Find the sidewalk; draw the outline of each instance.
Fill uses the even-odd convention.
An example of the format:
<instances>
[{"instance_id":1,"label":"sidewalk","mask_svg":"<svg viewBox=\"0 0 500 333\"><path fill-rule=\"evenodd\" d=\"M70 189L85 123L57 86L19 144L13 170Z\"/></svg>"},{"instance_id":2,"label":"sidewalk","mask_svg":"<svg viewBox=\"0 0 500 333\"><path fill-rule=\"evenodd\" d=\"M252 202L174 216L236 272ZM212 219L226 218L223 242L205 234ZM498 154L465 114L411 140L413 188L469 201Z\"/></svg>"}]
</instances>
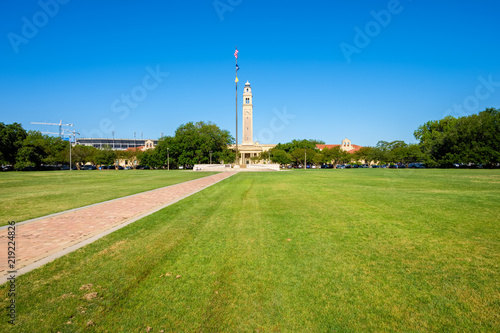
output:
<instances>
[{"instance_id":1,"label":"sidewalk","mask_svg":"<svg viewBox=\"0 0 500 333\"><path fill-rule=\"evenodd\" d=\"M235 174L235 172L225 172L210 176L141 193L88 206L37 219L31 222L16 225L15 251L17 276L27 272L96 240L143 217L148 215L229 177ZM0 284L6 282L8 267L7 249L8 239L8 228L3 228L0 232Z\"/></svg>"}]
</instances>

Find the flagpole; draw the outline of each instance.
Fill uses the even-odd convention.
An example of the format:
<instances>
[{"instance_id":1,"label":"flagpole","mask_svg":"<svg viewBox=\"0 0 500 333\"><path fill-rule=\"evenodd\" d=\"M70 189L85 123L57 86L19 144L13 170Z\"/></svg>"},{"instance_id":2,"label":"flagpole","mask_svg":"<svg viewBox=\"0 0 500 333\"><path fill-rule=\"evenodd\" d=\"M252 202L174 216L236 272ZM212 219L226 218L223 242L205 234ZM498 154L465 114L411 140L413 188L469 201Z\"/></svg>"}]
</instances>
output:
<instances>
[{"instance_id":1,"label":"flagpole","mask_svg":"<svg viewBox=\"0 0 500 333\"><path fill-rule=\"evenodd\" d=\"M239 164L238 145L238 102L237 104L238 97L237 99L238 93L237 94L238 89L237 88L238 84L237 75L238 75L237 71L237 54L236 52L235 54L236 67L235 70L236 74L235 76L236 78L235 83L236 87L235 96L236 103L235 107L236 123L236 158L235 163L238 164ZM236 51L237 53L237 48L236 46Z\"/></svg>"}]
</instances>

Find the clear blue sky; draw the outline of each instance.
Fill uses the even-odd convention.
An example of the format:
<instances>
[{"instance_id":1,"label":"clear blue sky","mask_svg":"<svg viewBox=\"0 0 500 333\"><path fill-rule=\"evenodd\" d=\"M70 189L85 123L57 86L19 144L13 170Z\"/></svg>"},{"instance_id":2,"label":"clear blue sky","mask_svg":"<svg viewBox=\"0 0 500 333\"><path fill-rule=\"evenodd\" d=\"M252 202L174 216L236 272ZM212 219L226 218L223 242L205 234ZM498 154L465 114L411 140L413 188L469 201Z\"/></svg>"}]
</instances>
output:
<instances>
[{"instance_id":1,"label":"clear blue sky","mask_svg":"<svg viewBox=\"0 0 500 333\"><path fill-rule=\"evenodd\" d=\"M49 5L44 12L38 1L8 1L2 1L0 13L0 121L5 123L20 122L26 129L57 130L48 126L30 125L30 121L72 122L83 137L96 136L111 137L114 128L116 138L133 138L134 130L146 138L158 138L162 132L171 136L178 126L190 121L211 121L235 134L234 47L239 49L239 70L238 113L241 118L242 85L249 79L254 93L254 137L262 143L276 143L305 138L322 140L335 145L347 136L354 144L375 145L379 140L415 142L412 132L426 121L441 118L448 114L459 116L478 112L488 107L500 107L500 2L495 0L457 1L401 0L398 6L396 1L274 1L252 0L163 1L157 0L128 1L60 0L59 8L54 7L54 0L41 0ZM128 106L119 98L133 93L136 99ZM148 73L157 69L169 75L161 74L156 82ZM241 138L241 121L238 130Z\"/></svg>"}]
</instances>

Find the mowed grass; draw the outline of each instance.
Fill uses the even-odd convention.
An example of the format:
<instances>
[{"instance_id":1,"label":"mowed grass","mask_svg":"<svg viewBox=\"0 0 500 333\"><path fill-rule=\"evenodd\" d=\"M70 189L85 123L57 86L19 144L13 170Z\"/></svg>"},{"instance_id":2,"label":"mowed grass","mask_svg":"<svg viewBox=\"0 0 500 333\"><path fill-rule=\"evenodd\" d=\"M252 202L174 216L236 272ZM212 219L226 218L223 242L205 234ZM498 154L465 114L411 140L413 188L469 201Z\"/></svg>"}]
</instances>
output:
<instances>
[{"instance_id":1,"label":"mowed grass","mask_svg":"<svg viewBox=\"0 0 500 333\"><path fill-rule=\"evenodd\" d=\"M10 221L20 222L29 219L112 199L207 176L214 173L205 172L152 170L76 170L72 171L20 172L0 172L0 200L2 204L0 212L0 225L5 225Z\"/></svg>"},{"instance_id":2,"label":"mowed grass","mask_svg":"<svg viewBox=\"0 0 500 333\"><path fill-rule=\"evenodd\" d=\"M0 324L0 331L22 332L146 332L149 327L151 332L276 332L389 331L498 331L500 324L500 172L491 170L316 170L270 173L240 173L17 279L17 326L8 326L6 314ZM5 284L0 290L1 307L4 312L8 305L7 288Z\"/></svg>"}]
</instances>

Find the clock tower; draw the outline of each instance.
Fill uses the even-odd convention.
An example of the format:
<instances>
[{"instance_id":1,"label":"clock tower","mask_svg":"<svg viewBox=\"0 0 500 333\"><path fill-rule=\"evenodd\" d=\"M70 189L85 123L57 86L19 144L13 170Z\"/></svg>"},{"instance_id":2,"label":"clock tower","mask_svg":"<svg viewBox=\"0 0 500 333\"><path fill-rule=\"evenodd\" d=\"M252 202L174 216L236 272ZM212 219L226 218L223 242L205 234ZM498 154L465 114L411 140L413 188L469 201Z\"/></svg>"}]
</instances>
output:
<instances>
[{"instance_id":1,"label":"clock tower","mask_svg":"<svg viewBox=\"0 0 500 333\"><path fill-rule=\"evenodd\" d=\"M249 81L247 81L244 88L243 99L243 138L242 145L254 145L253 138L253 111L252 96L252 92Z\"/></svg>"}]
</instances>

